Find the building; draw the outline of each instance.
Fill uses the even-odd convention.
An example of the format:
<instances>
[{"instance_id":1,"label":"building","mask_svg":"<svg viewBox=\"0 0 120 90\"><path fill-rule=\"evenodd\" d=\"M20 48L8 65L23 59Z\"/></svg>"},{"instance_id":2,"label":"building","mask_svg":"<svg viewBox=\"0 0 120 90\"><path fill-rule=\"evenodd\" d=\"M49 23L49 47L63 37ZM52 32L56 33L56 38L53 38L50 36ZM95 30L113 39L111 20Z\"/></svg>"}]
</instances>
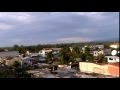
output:
<instances>
[{"instance_id":1,"label":"building","mask_svg":"<svg viewBox=\"0 0 120 90\"><path fill-rule=\"evenodd\" d=\"M81 50L81 52L85 53L85 47L82 47Z\"/></svg>"},{"instance_id":2,"label":"building","mask_svg":"<svg viewBox=\"0 0 120 90\"><path fill-rule=\"evenodd\" d=\"M44 48L39 52L39 56L40 55L44 57L46 57L46 54L53 51L54 54L58 54L62 48Z\"/></svg>"},{"instance_id":3,"label":"building","mask_svg":"<svg viewBox=\"0 0 120 90\"><path fill-rule=\"evenodd\" d=\"M108 63L114 63L119 62L119 57L117 56L105 56L107 59Z\"/></svg>"},{"instance_id":4,"label":"building","mask_svg":"<svg viewBox=\"0 0 120 90\"><path fill-rule=\"evenodd\" d=\"M0 52L0 57L15 57L19 56L19 52L17 51L6 51L4 52Z\"/></svg>"},{"instance_id":5,"label":"building","mask_svg":"<svg viewBox=\"0 0 120 90\"><path fill-rule=\"evenodd\" d=\"M105 56L111 56L111 49L104 49L104 52Z\"/></svg>"},{"instance_id":6,"label":"building","mask_svg":"<svg viewBox=\"0 0 120 90\"><path fill-rule=\"evenodd\" d=\"M41 57L46 57L46 54L52 51L54 51L50 48L43 48L43 49L39 51L39 55L43 56Z\"/></svg>"},{"instance_id":7,"label":"building","mask_svg":"<svg viewBox=\"0 0 120 90\"><path fill-rule=\"evenodd\" d=\"M42 52L47 53L51 52L52 50L52 48L44 48L43 47Z\"/></svg>"},{"instance_id":8,"label":"building","mask_svg":"<svg viewBox=\"0 0 120 90\"><path fill-rule=\"evenodd\" d=\"M111 44L109 47L117 49L118 47L119 49L119 43L113 43L115 44Z\"/></svg>"},{"instance_id":9,"label":"building","mask_svg":"<svg viewBox=\"0 0 120 90\"><path fill-rule=\"evenodd\" d=\"M97 56L96 57L98 56L98 51L93 51L93 56Z\"/></svg>"},{"instance_id":10,"label":"building","mask_svg":"<svg viewBox=\"0 0 120 90\"><path fill-rule=\"evenodd\" d=\"M93 51L93 56L97 56L101 54L105 55L104 54L104 51L99 49L100 50L97 50Z\"/></svg>"},{"instance_id":11,"label":"building","mask_svg":"<svg viewBox=\"0 0 120 90\"><path fill-rule=\"evenodd\" d=\"M92 45L91 47L95 49L95 48L104 49L104 45Z\"/></svg>"},{"instance_id":12,"label":"building","mask_svg":"<svg viewBox=\"0 0 120 90\"><path fill-rule=\"evenodd\" d=\"M54 51L58 51L62 50L62 48L50 48Z\"/></svg>"}]
</instances>

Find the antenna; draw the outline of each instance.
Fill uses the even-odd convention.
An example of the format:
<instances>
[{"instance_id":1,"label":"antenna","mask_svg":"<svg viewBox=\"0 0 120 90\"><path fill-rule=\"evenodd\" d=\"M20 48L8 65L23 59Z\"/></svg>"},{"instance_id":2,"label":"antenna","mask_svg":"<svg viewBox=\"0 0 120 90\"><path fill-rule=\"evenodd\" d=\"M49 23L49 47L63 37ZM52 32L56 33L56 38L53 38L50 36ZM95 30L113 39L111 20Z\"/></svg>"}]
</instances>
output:
<instances>
[{"instance_id":1,"label":"antenna","mask_svg":"<svg viewBox=\"0 0 120 90\"><path fill-rule=\"evenodd\" d=\"M113 50L111 53L113 56L117 54L117 50Z\"/></svg>"}]
</instances>

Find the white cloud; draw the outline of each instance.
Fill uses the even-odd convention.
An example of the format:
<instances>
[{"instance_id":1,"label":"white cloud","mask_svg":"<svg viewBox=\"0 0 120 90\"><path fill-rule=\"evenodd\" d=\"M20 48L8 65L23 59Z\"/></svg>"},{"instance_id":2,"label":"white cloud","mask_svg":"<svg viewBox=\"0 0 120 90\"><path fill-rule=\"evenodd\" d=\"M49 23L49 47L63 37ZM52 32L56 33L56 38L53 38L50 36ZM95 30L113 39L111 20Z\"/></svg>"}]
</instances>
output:
<instances>
[{"instance_id":1,"label":"white cloud","mask_svg":"<svg viewBox=\"0 0 120 90\"><path fill-rule=\"evenodd\" d=\"M71 12L79 15L82 15L87 16L92 15L101 15L105 13L103 12Z\"/></svg>"},{"instance_id":2,"label":"white cloud","mask_svg":"<svg viewBox=\"0 0 120 90\"><path fill-rule=\"evenodd\" d=\"M10 40L17 43L23 41L20 39L14 38L16 39L14 39Z\"/></svg>"},{"instance_id":3,"label":"white cloud","mask_svg":"<svg viewBox=\"0 0 120 90\"><path fill-rule=\"evenodd\" d=\"M19 13L14 16L12 17L18 20L19 21L27 22L27 23L31 22L31 15L26 13Z\"/></svg>"},{"instance_id":4,"label":"white cloud","mask_svg":"<svg viewBox=\"0 0 120 90\"><path fill-rule=\"evenodd\" d=\"M97 40L98 39L119 37L119 33L118 35L119 29L119 17L118 13L110 12L112 13L106 12L0 12L0 41L5 43L1 44L0 45L1 46L10 45L14 45L14 43L19 44L45 43L58 42L56 43L69 42L79 42L90 41L95 39ZM6 41L6 42L3 41L7 40ZM14 39L17 38L19 39ZM109 31L109 35L108 33Z\"/></svg>"},{"instance_id":5,"label":"white cloud","mask_svg":"<svg viewBox=\"0 0 120 90\"><path fill-rule=\"evenodd\" d=\"M93 21L103 20L107 17L103 14L105 14L105 12L73 12L73 14L80 15L80 16L84 16Z\"/></svg>"},{"instance_id":6,"label":"white cloud","mask_svg":"<svg viewBox=\"0 0 120 90\"><path fill-rule=\"evenodd\" d=\"M30 23L32 20L32 15L30 15L30 13L19 12L15 13L17 12L1 12L0 15L0 19L4 19L2 18L7 19L9 20L7 21L11 20L12 21L16 21L24 23Z\"/></svg>"},{"instance_id":7,"label":"white cloud","mask_svg":"<svg viewBox=\"0 0 120 90\"><path fill-rule=\"evenodd\" d=\"M0 23L0 30L5 30L13 28L15 26L11 25L2 23Z\"/></svg>"},{"instance_id":8,"label":"white cloud","mask_svg":"<svg viewBox=\"0 0 120 90\"><path fill-rule=\"evenodd\" d=\"M67 42L65 43L70 42L83 42L92 41L92 39L83 37L69 37L67 38L61 38L57 40L60 42Z\"/></svg>"},{"instance_id":9,"label":"white cloud","mask_svg":"<svg viewBox=\"0 0 120 90\"><path fill-rule=\"evenodd\" d=\"M84 29L80 28L82 29L77 29L75 30L76 32L87 33L85 34L93 32L96 30L89 28L82 28Z\"/></svg>"}]
</instances>

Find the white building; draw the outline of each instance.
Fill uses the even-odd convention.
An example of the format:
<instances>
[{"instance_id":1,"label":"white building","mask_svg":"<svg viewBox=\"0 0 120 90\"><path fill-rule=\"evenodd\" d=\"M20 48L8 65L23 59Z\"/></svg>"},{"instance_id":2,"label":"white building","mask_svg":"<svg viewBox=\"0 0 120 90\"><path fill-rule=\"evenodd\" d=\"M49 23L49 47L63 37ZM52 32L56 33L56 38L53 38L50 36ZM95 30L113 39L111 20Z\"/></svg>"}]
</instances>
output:
<instances>
[{"instance_id":1,"label":"white building","mask_svg":"<svg viewBox=\"0 0 120 90\"><path fill-rule=\"evenodd\" d=\"M107 59L108 63L112 63L119 62L119 57L117 56L105 56Z\"/></svg>"},{"instance_id":2,"label":"white building","mask_svg":"<svg viewBox=\"0 0 120 90\"><path fill-rule=\"evenodd\" d=\"M97 56L101 54L104 54L104 51L102 50L98 51L93 51L93 56Z\"/></svg>"},{"instance_id":3,"label":"white building","mask_svg":"<svg viewBox=\"0 0 120 90\"><path fill-rule=\"evenodd\" d=\"M40 55L44 57L46 56L46 54L45 50L41 50L39 53L39 55Z\"/></svg>"},{"instance_id":4,"label":"white building","mask_svg":"<svg viewBox=\"0 0 120 90\"><path fill-rule=\"evenodd\" d=\"M117 49L118 47L119 49L119 43L114 43L116 44L111 44L109 47Z\"/></svg>"}]
</instances>

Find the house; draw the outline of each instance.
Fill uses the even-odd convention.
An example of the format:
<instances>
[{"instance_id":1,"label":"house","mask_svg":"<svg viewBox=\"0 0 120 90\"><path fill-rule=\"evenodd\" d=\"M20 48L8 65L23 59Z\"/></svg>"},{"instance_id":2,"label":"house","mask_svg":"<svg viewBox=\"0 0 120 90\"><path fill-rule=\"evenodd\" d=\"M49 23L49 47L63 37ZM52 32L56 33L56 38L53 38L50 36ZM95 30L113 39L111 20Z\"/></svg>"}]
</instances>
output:
<instances>
[{"instance_id":1,"label":"house","mask_svg":"<svg viewBox=\"0 0 120 90\"><path fill-rule=\"evenodd\" d=\"M108 63L114 63L119 62L119 57L117 56L105 56L107 59Z\"/></svg>"},{"instance_id":2,"label":"house","mask_svg":"<svg viewBox=\"0 0 120 90\"><path fill-rule=\"evenodd\" d=\"M19 52L17 51L6 51L4 52L0 52L0 57L15 57L19 56Z\"/></svg>"},{"instance_id":3,"label":"house","mask_svg":"<svg viewBox=\"0 0 120 90\"><path fill-rule=\"evenodd\" d=\"M104 52L105 56L111 56L111 49L104 49Z\"/></svg>"},{"instance_id":4,"label":"house","mask_svg":"<svg viewBox=\"0 0 120 90\"><path fill-rule=\"evenodd\" d=\"M58 51L62 50L62 48L50 48L54 51Z\"/></svg>"},{"instance_id":5,"label":"house","mask_svg":"<svg viewBox=\"0 0 120 90\"><path fill-rule=\"evenodd\" d=\"M30 57L31 55L31 57L38 56L40 54L36 53L31 53Z\"/></svg>"},{"instance_id":6,"label":"house","mask_svg":"<svg viewBox=\"0 0 120 90\"><path fill-rule=\"evenodd\" d=\"M93 56L97 56L96 57L98 56L98 51L93 51Z\"/></svg>"},{"instance_id":7,"label":"house","mask_svg":"<svg viewBox=\"0 0 120 90\"><path fill-rule=\"evenodd\" d=\"M59 52L63 49L61 48L52 48L53 53L57 53L55 54L59 53L61 53Z\"/></svg>"},{"instance_id":8,"label":"house","mask_svg":"<svg viewBox=\"0 0 120 90\"><path fill-rule=\"evenodd\" d=\"M52 51L52 48L44 48L43 47L42 52L48 53Z\"/></svg>"},{"instance_id":9,"label":"house","mask_svg":"<svg viewBox=\"0 0 120 90\"><path fill-rule=\"evenodd\" d=\"M39 56L40 55L44 57L46 57L46 54L53 51L53 54L58 54L62 48L44 48L39 52Z\"/></svg>"},{"instance_id":10,"label":"house","mask_svg":"<svg viewBox=\"0 0 120 90\"><path fill-rule=\"evenodd\" d=\"M94 50L95 48L104 49L104 45L93 45L91 46Z\"/></svg>"},{"instance_id":11,"label":"house","mask_svg":"<svg viewBox=\"0 0 120 90\"><path fill-rule=\"evenodd\" d=\"M98 50L100 51L93 51L93 56L97 56L101 54L104 54L104 51L102 50Z\"/></svg>"},{"instance_id":12,"label":"house","mask_svg":"<svg viewBox=\"0 0 120 90\"><path fill-rule=\"evenodd\" d=\"M43 57L46 57L47 52L44 50L40 50L39 55Z\"/></svg>"},{"instance_id":13,"label":"house","mask_svg":"<svg viewBox=\"0 0 120 90\"><path fill-rule=\"evenodd\" d=\"M43 48L43 49L39 51L39 55L44 56L42 57L46 57L46 54L52 51L54 51L50 48Z\"/></svg>"},{"instance_id":14,"label":"house","mask_svg":"<svg viewBox=\"0 0 120 90\"><path fill-rule=\"evenodd\" d=\"M44 61L42 62L46 61L46 57L48 56L44 55L46 56L42 55L36 55L35 57L35 55L30 58L34 59L34 61L38 61L41 62Z\"/></svg>"},{"instance_id":15,"label":"house","mask_svg":"<svg viewBox=\"0 0 120 90\"><path fill-rule=\"evenodd\" d=\"M82 47L81 50L81 52L85 53L85 47Z\"/></svg>"},{"instance_id":16,"label":"house","mask_svg":"<svg viewBox=\"0 0 120 90\"><path fill-rule=\"evenodd\" d=\"M111 44L109 47L117 49L118 47L119 49L119 43L113 43L115 44Z\"/></svg>"},{"instance_id":17,"label":"house","mask_svg":"<svg viewBox=\"0 0 120 90\"><path fill-rule=\"evenodd\" d=\"M105 55L104 54L104 50L102 49L97 48L93 49L90 49L90 54L91 54L96 57L101 54Z\"/></svg>"}]
</instances>

